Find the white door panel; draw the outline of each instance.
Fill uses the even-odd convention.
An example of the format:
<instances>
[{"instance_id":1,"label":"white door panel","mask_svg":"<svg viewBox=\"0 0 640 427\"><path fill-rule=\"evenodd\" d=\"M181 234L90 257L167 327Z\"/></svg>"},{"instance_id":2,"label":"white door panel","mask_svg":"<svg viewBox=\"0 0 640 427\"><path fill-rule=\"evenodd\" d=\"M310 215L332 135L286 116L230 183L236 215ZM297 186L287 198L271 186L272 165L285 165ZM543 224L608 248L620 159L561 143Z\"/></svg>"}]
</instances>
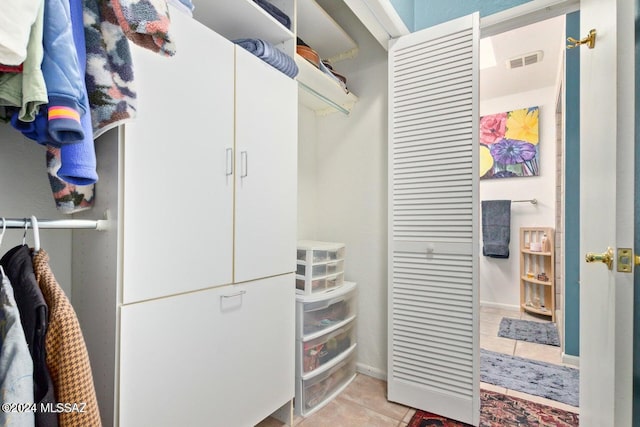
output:
<instances>
[{"instance_id":1,"label":"white door panel","mask_svg":"<svg viewBox=\"0 0 640 427\"><path fill-rule=\"evenodd\" d=\"M295 262L297 207L296 203L297 185L297 82L239 47L236 47L237 74L236 81L236 168L235 255L234 282L240 282L295 271Z\"/></svg>"},{"instance_id":2,"label":"white door panel","mask_svg":"<svg viewBox=\"0 0 640 427\"><path fill-rule=\"evenodd\" d=\"M390 110L389 133L389 276L388 399L475 425L479 422L479 367L477 259L478 251L478 77L479 18L476 14L399 38L389 51L389 94Z\"/></svg>"},{"instance_id":3,"label":"white door panel","mask_svg":"<svg viewBox=\"0 0 640 427\"><path fill-rule=\"evenodd\" d=\"M233 177L227 175L227 150L233 149L234 61L234 45L182 13L174 13L172 17L172 33L179 48L175 57L167 58L132 44L132 52L137 74L145 77L135 81L138 92L138 116L124 127L124 216L123 303L129 303L230 283L232 278L233 196Z\"/></svg>"},{"instance_id":4,"label":"white door panel","mask_svg":"<svg viewBox=\"0 0 640 427\"><path fill-rule=\"evenodd\" d=\"M633 151L634 61L631 46L634 39L634 17L633 2L618 0L580 0L581 36L586 36L592 27L598 32L595 49L581 48L580 131L581 135L580 242L581 255L587 252L604 252L609 245L615 250L620 247L633 248L633 209L634 155ZM633 314L633 275L628 273L616 273L617 261L612 272L603 264L587 264L582 262L580 273L580 426L631 426Z\"/></svg>"}]
</instances>

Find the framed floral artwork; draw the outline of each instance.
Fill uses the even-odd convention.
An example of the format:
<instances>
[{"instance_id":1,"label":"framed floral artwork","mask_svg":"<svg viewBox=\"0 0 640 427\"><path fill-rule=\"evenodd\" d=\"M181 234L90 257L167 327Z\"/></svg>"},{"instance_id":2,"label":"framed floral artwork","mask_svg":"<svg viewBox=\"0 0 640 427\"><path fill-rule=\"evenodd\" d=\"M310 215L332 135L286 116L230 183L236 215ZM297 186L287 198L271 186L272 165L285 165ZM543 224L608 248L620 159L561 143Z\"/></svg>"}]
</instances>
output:
<instances>
[{"instance_id":1,"label":"framed floral artwork","mask_svg":"<svg viewBox=\"0 0 640 427\"><path fill-rule=\"evenodd\" d=\"M535 106L496 114L480 116L480 179L539 176L539 107Z\"/></svg>"}]
</instances>

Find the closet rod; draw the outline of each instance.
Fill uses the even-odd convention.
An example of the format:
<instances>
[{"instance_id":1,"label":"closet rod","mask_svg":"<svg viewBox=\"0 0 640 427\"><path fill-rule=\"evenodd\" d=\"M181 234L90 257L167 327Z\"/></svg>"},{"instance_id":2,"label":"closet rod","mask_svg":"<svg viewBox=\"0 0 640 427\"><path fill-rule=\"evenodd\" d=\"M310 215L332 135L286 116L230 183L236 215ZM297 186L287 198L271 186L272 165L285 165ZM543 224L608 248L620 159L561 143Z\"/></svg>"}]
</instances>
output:
<instances>
[{"instance_id":1,"label":"closet rod","mask_svg":"<svg viewBox=\"0 0 640 427\"><path fill-rule=\"evenodd\" d=\"M539 203L537 201L537 199L533 198L534 199L518 200L512 200L513 203L528 202L535 205L535 204Z\"/></svg>"},{"instance_id":2,"label":"closet rod","mask_svg":"<svg viewBox=\"0 0 640 427\"><path fill-rule=\"evenodd\" d=\"M93 220L71 219L37 219L37 224L40 229L94 229L100 231L108 230L108 220ZM0 218L0 231L5 223L7 229L24 229L25 225L29 228L33 228L30 218Z\"/></svg>"}]
</instances>

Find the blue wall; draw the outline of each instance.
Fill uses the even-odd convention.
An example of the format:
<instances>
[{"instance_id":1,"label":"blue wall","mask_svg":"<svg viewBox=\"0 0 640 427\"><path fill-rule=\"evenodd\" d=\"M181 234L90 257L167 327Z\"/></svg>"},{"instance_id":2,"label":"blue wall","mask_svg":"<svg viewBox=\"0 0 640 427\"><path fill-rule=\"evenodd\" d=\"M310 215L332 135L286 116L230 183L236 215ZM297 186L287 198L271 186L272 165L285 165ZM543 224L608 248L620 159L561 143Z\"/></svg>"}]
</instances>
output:
<instances>
[{"instance_id":1,"label":"blue wall","mask_svg":"<svg viewBox=\"0 0 640 427\"><path fill-rule=\"evenodd\" d=\"M413 26L414 30L418 30L422 29L479 11L481 17L490 15L528 2L531 0L467 0L461 1L439 0L415 0Z\"/></svg>"},{"instance_id":2,"label":"blue wall","mask_svg":"<svg viewBox=\"0 0 640 427\"><path fill-rule=\"evenodd\" d=\"M415 0L391 0L392 4L408 28L410 32L414 32L414 14Z\"/></svg>"},{"instance_id":3,"label":"blue wall","mask_svg":"<svg viewBox=\"0 0 640 427\"><path fill-rule=\"evenodd\" d=\"M565 332L565 353L574 356L579 356L579 274L581 258L579 251L580 223L580 132L580 80L575 77L580 75L580 49L567 49L566 54L565 81L566 103L564 111L565 117L565 218L572 218L565 221L565 310L564 314ZM574 12L566 16L566 35L580 34L580 17L579 12Z\"/></svg>"},{"instance_id":4,"label":"blue wall","mask_svg":"<svg viewBox=\"0 0 640 427\"><path fill-rule=\"evenodd\" d=\"M532 0L457 0L453 1L449 0L391 0L392 4L408 28L411 32L426 28L441 23L479 11L481 17L490 15L531 1Z\"/></svg>"}]
</instances>

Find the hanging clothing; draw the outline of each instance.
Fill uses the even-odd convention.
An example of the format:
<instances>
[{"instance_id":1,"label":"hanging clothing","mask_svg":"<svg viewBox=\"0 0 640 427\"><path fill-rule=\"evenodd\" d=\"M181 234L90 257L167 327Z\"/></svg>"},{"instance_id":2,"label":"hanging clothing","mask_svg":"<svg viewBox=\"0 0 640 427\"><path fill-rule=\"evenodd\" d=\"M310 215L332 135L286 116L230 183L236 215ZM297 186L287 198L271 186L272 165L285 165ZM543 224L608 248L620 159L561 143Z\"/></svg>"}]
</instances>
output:
<instances>
[{"instance_id":1,"label":"hanging clothing","mask_svg":"<svg viewBox=\"0 0 640 427\"><path fill-rule=\"evenodd\" d=\"M21 322L18 308L15 299L13 289L8 277L0 271L2 278L0 290L0 398L1 402L22 403L30 403L34 401L33 364ZM34 413L30 411L18 412L8 412L0 411L0 426L25 427L35 427Z\"/></svg>"},{"instance_id":2,"label":"hanging clothing","mask_svg":"<svg viewBox=\"0 0 640 427\"><path fill-rule=\"evenodd\" d=\"M94 193L96 184L92 184L84 186L68 183L59 178L58 173L61 166L61 149L47 145L46 158L47 171L50 185L55 203L58 210L63 213L70 214L81 212L92 208L95 202Z\"/></svg>"},{"instance_id":3,"label":"hanging clothing","mask_svg":"<svg viewBox=\"0 0 640 427\"><path fill-rule=\"evenodd\" d=\"M166 0L112 0L111 2L118 21L127 38L136 44L142 47L161 54L165 56L171 56L175 55L175 46L169 34L170 19Z\"/></svg>"},{"instance_id":4,"label":"hanging clothing","mask_svg":"<svg viewBox=\"0 0 640 427\"><path fill-rule=\"evenodd\" d=\"M110 1L94 0L83 0L83 16L87 55L87 66L85 78L87 91L90 103L94 138L98 138L102 133L131 119L136 116L136 94L134 86L133 64L128 41L118 23Z\"/></svg>"},{"instance_id":5,"label":"hanging clothing","mask_svg":"<svg viewBox=\"0 0 640 427\"><path fill-rule=\"evenodd\" d=\"M76 403L87 403L82 412L59 413L59 426L64 427L83 427L87 426L100 427L101 423L90 363L88 354L82 332L75 312L67 297L55 278L50 268L48 254L42 249L33 256L35 276L49 308L49 325L45 341L47 366L54 384L56 393L56 398L59 402Z\"/></svg>"},{"instance_id":6,"label":"hanging clothing","mask_svg":"<svg viewBox=\"0 0 640 427\"><path fill-rule=\"evenodd\" d=\"M70 0L69 2L74 44L79 62L84 98L83 106L86 112L81 118L81 124L84 135L83 139L75 144L64 144L61 148L61 167L57 175L66 182L77 185L88 185L93 184L98 180L94 141L89 102L84 77L86 73L86 47L84 31L82 0Z\"/></svg>"},{"instance_id":7,"label":"hanging clothing","mask_svg":"<svg viewBox=\"0 0 640 427\"><path fill-rule=\"evenodd\" d=\"M86 67L86 54L81 0L48 0L45 7L44 58L42 65L50 103L46 106L42 106L34 121L28 122L21 120L17 111L11 118L11 124L29 138L43 145L52 145L61 148L61 166L57 176L66 182L77 185L88 185L97 182L96 161L89 103L84 79Z\"/></svg>"},{"instance_id":8,"label":"hanging clothing","mask_svg":"<svg viewBox=\"0 0 640 427\"><path fill-rule=\"evenodd\" d=\"M48 132L52 142L57 145L81 141L84 136L80 121L80 117L85 113L86 91L75 47L72 28L69 0L46 0L44 14L44 29L43 36L44 56L42 64L49 99L48 110Z\"/></svg>"},{"instance_id":9,"label":"hanging clothing","mask_svg":"<svg viewBox=\"0 0 640 427\"><path fill-rule=\"evenodd\" d=\"M48 307L36 280L29 248L25 245L20 245L10 250L0 259L0 263L13 286L16 301L20 314L20 318L33 363L34 400L37 405L37 411L35 415L36 426L51 427L58 427L58 422L57 414L53 412L40 412L40 403L49 404L55 407L54 388L46 363L45 337L48 323Z\"/></svg>"},{"instance_id":10,"label":"hanging clothing","mask_svg":"<svg viewBox=\"0 0 640 427\"><path fill-rule=\"evenodd\" d=\"M19 65L24 61L27 56L27 47L30 34L30 29L36 18L41 0L22 0L17 2L9 0L1 0L0 5L2 12L0 15L0 63L8 65Z\"/></svg>"},{"instance_id":11,"label":"hanging clothing","mask_svg":"<svg viewBox=\"0 0 640 427\"><path fill-rule=\"evenodd\" d=\"M41 66L44 53L42 42L44 19L44 1L40 0L36 19L30 29L29 42L27 48L27 56L23 64L23 73L0 73L0 106L11 106L19 108L18 116L20 120L27 122L33 121L38 113L41 105L47 104L48 100L47 90ZM9 119L10 117L2 118Z\"/></svg>"}]
</instances>

